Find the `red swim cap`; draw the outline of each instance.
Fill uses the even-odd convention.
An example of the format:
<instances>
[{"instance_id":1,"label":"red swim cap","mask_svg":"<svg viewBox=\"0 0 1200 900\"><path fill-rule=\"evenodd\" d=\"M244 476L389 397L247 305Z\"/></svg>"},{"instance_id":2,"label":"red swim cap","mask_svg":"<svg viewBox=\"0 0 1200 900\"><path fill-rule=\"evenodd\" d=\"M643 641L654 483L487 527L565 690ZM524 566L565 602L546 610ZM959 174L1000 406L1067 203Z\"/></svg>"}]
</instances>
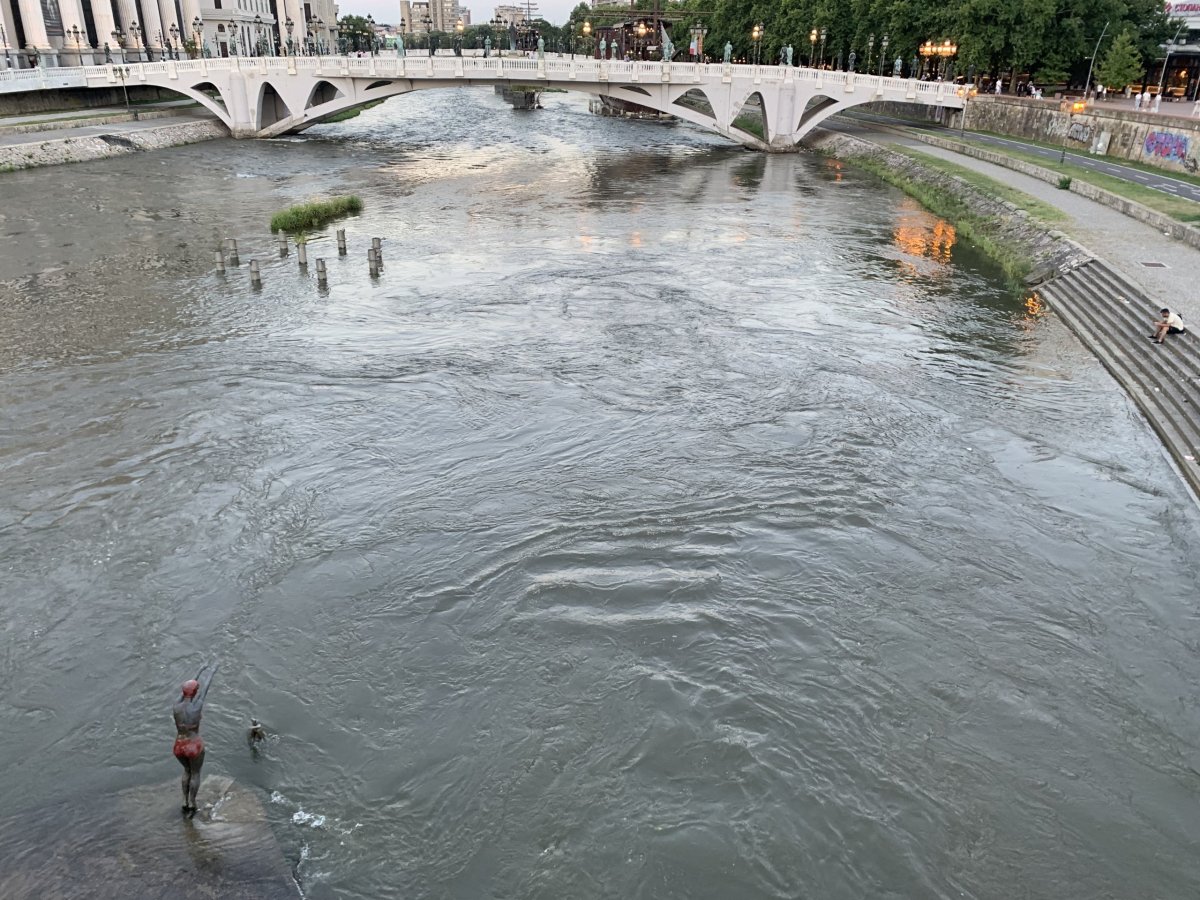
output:
<instances>
[{"instance_id":1,"label":"red swim cap","mask_svg":"<svg viewBox=\"0 0 1200 900\"><path fill-rule=\"evenodd\" d=\"M199 682L193 679L184 682L181 687L182 696L189 699L197 693L199 686Z\"/></svg>"}]
</instances>

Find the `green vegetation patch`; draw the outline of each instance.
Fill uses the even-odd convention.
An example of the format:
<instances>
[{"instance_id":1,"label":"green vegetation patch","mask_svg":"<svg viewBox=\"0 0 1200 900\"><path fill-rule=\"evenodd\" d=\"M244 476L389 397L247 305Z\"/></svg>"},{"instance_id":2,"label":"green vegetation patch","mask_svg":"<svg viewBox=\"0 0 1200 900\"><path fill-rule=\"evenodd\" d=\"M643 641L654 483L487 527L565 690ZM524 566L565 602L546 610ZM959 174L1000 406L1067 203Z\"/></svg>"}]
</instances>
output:
<instances>
[{"instance_id":1,"label":"green vegetation patch","mask_svg":"<svg viewBox=\"0 0 1200 900\"><path fill-rule=\"evenodd\" d=\"M272 232L282 231L292 233L297 233L319 228L331 221L340 217L359 213L363 206L361 199L352 195L323 200L312 201L287 208L275 214L271 220L270 227Z\"/></svg>"},{"instance_id":2,"label":"green vegetation patch","mask_svg":"<svg viewBox=\"0 0 1200 900\"><path fill-rule=\"evenodd\" d=\"M334 114L322 120L323 123L333 123L345 121L357 117L361 112L379 105L383 103L388 98L383 98L364 103L363 105Z\"/></svg>"},{"instance_id":3,"label":"green vegetation patch","mask_svg":"<svg viewBox=\"0 0 1200 900\"><path fill-rule=\"evenodd\" d=\"M873 174L911 196L931 212L953 223L959 234L971 241L998 264L1010 279L1019 282L1031 271L1031 263L1023 249L1015 246L1001 234L994 218L977 215L958 195L941 188L912 178L881 160L870 157L853 157L845 161ZM944 161L929 157L938 167L954 165ZM991 182L999 187L1005 187L997 182Z\"/></svg>"}]
</instances>

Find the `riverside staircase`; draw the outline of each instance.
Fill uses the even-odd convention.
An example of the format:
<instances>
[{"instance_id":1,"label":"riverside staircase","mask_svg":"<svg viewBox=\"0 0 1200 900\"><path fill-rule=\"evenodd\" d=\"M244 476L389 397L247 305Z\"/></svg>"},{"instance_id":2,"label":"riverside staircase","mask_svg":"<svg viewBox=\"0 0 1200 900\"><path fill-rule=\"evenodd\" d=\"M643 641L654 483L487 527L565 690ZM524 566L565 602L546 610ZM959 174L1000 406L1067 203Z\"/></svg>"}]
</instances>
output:
<instances>
[{"instance_id":1,"label":"riverside staircase","mask_svg":"<svg viewBox=\"0 0 1200 900\"><path fill-rule=\"evenodd\" d=\"M1188 334L1168 336L1161 346L1147 340L1162 304L1151 300L1123 276L1099 260L1092 260L1039 287L1038 293L1124 387L1162 439L1194 496L1200 496L1200 322L1185 322Z\"/></svg>"}]
</instances>

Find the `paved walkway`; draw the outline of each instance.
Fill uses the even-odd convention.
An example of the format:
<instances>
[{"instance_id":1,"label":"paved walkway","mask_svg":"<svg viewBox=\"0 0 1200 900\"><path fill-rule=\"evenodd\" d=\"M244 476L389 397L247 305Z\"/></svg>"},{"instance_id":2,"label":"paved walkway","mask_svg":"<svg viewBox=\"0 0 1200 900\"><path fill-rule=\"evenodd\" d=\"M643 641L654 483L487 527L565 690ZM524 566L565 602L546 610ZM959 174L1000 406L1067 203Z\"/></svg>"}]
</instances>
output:
<instances>
[{"instance_id":1,"label":"paved walkway","mask_svg":"<svg viewBox=\"0 0 1200 900\"><path fill-rule=\"evenodd\" d=\"M936 147L890 132L867 130L859 135L877 143L905 146L984 174L1057 208L1071 218L1058 227L1164 305L1179 310L1187 321L1200 323L1200 252L1165 236L1154 228L1131 219L1112 209L1073 193L1009 169ZM1148 267L1144 263L1161 263L1162 267Z\"/></svg>"},{"instance_id":2,"label":"paved walkway","mask_svg":"<svg viewBox=\"0 0 1200 900\"><path fill-rule=\"evenodd\" d=\"M55 141L102 135L127 134L133 132L202 121L216 121L215 117L206 112L199 111L195 113L184 113L166 118L159 118L148 120L114 122L73 128L64 128L46 131L0 135L0 147L7 147L24 144L40 144L47 141Z\"/></svg>"},{"instance_id":3,"label":"paved walkway","mask_svg":"<svg viewBox=\"0 0 1200 900\"><path fill-rule=\"evenodd\" d=\"M99 118L111 115L125 115L129 110L123 105L89 107L53 112L42 112L9 116L0 114L0 126L9 126L83 118ZM182 100L132 104L130 109L139 112L153 111L178 107L196 105L195 101L186 98Z\"/></svg>"}]
</instances>

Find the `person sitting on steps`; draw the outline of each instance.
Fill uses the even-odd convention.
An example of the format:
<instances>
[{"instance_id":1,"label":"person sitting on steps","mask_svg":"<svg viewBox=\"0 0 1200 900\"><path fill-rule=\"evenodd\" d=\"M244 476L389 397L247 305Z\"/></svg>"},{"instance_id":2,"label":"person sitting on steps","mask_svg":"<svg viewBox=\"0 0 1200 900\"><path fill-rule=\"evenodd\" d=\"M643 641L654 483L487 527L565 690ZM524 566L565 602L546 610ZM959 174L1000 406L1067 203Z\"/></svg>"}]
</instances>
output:
<instances>
[{"instance_id":1,"label":"person sitting on steps","mask_svg":"<svg viewBox=\"0 0 1200 900\"><path fill-rule=\"evenodd\" d=\"M1162 344L1165 336L1169 334L1174 335L1187 333L1184 323L1180 315L1172 312L1167 307L1160 310L1161 318L1155 322L1155 332L1149 338L1157 344Z\"/></svg>"}]
</instances>

